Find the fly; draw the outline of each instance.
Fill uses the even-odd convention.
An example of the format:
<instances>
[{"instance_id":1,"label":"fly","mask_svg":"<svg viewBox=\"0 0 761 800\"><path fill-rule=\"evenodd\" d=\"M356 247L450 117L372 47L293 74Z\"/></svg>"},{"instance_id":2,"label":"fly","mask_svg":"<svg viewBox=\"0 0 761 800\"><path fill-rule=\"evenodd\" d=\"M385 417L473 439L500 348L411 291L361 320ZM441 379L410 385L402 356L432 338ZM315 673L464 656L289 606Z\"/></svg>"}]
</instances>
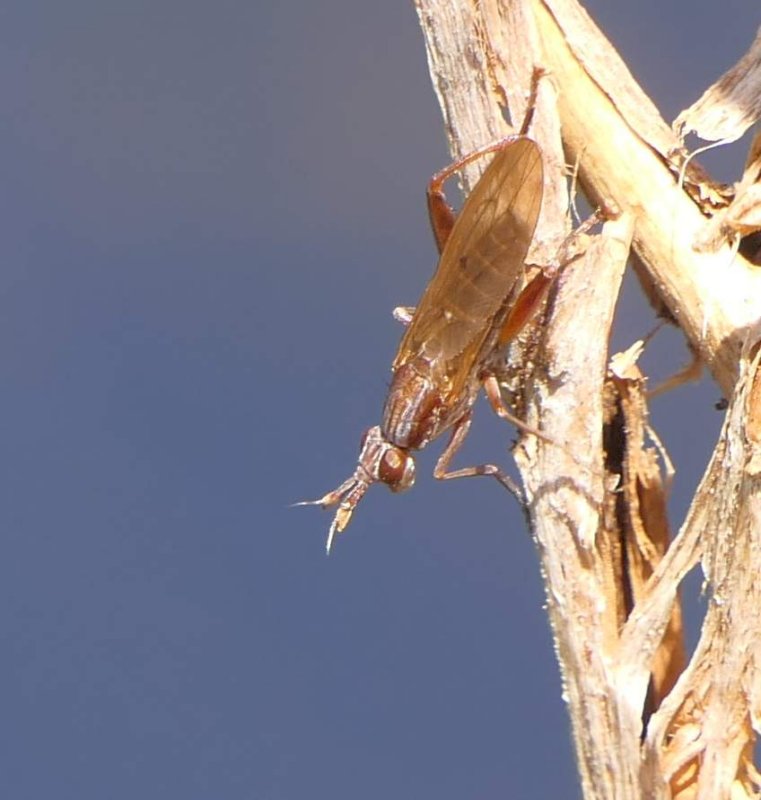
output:
<instances>
[{"instance_id":1,"label":"fly","mask_svg":"<svg viewBox=\"0 0 761 800\"><path fill-rule=\"evenodd\" d=\"M537 311L555 273L541 270L527 283L525 262L540 212L543 190L543 169L540 148L526 133L531 111L520 132L468 154L432 177L427 190L429 216L441 260L416 309L397 309L394 316L408 324L392 366L392 377L380 425L370 428L362 438L356 470L344 483L318 500L302 502L326 508L338 504L325 546L330 550L335 534L345 530L358 504L371 484L382 483L395 492L405 491L415 483L414 451L419 450L450 429L451 439L438 460L433 473L437 480L491 474L521 499L522 494L511 479L493 464L449 471L451 460L462 444L471 425L472 408L482 386L495 413L536 435L544 436L515 419L504 406L492 366L496 354L515 337ZM490 153L496 153L456 217L446 200L443 185L452 174L474 160Z\"/></svg>"}]
</instances>

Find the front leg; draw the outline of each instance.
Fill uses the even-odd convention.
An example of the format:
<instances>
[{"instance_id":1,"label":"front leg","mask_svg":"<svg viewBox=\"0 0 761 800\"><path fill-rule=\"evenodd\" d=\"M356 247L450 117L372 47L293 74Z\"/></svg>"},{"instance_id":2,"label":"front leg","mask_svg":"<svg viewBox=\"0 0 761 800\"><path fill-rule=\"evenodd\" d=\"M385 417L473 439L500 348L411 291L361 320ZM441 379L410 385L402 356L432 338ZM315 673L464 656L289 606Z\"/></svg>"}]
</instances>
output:
<instances>
[{"instance_id":1,"label":"front leg","mask_svg":"<svg viewBox=\"0 0 761 800\"><path fill-rule=\"evenodd\" d=\"M467 435L472 421L471 412L469 412L456 423L450 441L436 463L433 473L436 479L443 480L458 478L481 476L492 476L514 495L525 514L526 508L526 501L523 493L512 478L497 466L492 464L485 464L448 471L449 466L455 454L460 448Z\"/></svg>"}]
</instances>

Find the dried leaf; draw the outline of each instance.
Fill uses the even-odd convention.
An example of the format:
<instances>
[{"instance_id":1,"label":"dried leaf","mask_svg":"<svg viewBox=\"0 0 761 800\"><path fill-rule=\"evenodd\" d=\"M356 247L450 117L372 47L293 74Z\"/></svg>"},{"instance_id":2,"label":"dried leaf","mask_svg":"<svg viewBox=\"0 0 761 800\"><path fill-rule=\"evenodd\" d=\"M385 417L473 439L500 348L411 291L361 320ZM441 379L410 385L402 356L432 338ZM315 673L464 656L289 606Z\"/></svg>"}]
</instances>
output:
<instances>
[{"instance_id":1,"label":"dried leaf","mask_svg":"<svg viewBox=\"0 0 761 800\"><path fill-rule=\"evenodd\" d=\"M645 758L655 774L660 774L683 796L748 798L758 796L760 784L751 758L761 715L761 635L757 621L761 595L761 474L756 468L761 450L759 434L759 366L761 349L758 344L745 348L741 361L741 372L714 455L694 499L687 520L671 547L644 603L633 614L629 624L627 648L628 657L635 657L635 650L651 640L651 629L668 609L674 586L698 554L710 589L708 607L697 648L677 684L651 719L645 744Z\"/></svg>"},{"instance_id":2,"label":"dried leaf","mask_svg":"<svg viewBox=\"0 0 761 800\"><path fill-rule=\"evenodd\" d=\"M761 117L761 28L747 53L700 97L697 102L680 114L674 122L674 128L682 140L691 130L704 140L729 142L737 140L753 124Z\"/></svg>"},{"instance_id":3,"label":"dried leaf","mask_svg":"<svg viewBox=\"0 0 761 800\"><path fill-rule=\"evenodd\" d=\"M610 365L608 397L612 399L615 412L606 422L605 437L608 453L607 469L617 472L621 477L616 506L616 526L622 539L623 567L620 572L622 583L617 589L617 595L629 598L628 616L634 605L646 595L648 582L668 547L670 536L666 505L667 491L659 466L657 449L644 445L650 429L647 419L645 380L636 363L645 343L638 341L626 351L613 356ZM652 662L650 690L646 715L652 712L674 685L686 662L680 605L676 602L672 608L670 620ZM668 471L671 465L664 451ZM612 458L614 452L619 459Z\"/></svg>"}]
</instances>

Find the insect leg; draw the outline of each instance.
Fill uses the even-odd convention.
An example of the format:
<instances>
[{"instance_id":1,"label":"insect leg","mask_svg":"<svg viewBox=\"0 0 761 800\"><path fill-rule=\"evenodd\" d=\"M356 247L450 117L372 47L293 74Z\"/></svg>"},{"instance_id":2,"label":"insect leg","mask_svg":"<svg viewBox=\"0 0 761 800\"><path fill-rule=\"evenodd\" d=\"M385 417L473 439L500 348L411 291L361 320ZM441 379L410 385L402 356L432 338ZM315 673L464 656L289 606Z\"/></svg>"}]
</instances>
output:
<instances>
[{"instance_id":1,"label":"insect leg","mask_svg":"<svg viewBox=\"0 0 761 800\"><path fill-rule=\"evenodd\" d=\"M492 409L496 415L514 425L515 427L524 432L535 436L547 443L555 445L555 441L537 429L527 424L508 411L502 399L497 378L493 374L488 374L482 377L483 387L488 401Z\"/></svg>"},{"instance_id":2,"label":"insect leg","mask_svg":"<svg viewBox=\"0 0 761 800\"><path fill-rule=\"evenodd\" d=\"M521 506L525 511L525 498L523 493L516 483L504 472L498 466L491 464L485 464L448 471L449 466L455 454L460 448L468 433L472 419L469 411L455 426L450 441L436 463L433 473L435 478L442 480L447 480L457 478L481 476L485 475L494 477L498 481L515 496Z\"/></svg>"},{"instance_id":3,"label":"insect leg","mask_svg":"<svg viewBox=\"0 0 761 800\"><path fill-rule=\"evenodd\" d=\"M448 203L443 187L444 183L460 165L456 163L452 166L437 173L431 178L427 190L427 204L430 222L438 250L441 255L455 221L456 215L454 209Z\"/></svg>"},{"instance_id":4,"label":"insect leg","mask_svg":"<svg viewBox=\"0 0 761 800\"><path fill-rule=\"evenodd\" d=\"M439 252L442 252L455 222L456 214L454 210L448 203L443 187L444 183L454 174L473 161L490 153L500 151L518 139L525 137L517 135L511 135L470 152L432 176L427 187L427 203L430 221L434 236Z\"/></svg>"},{"instance_id":5,"label":"insect leg","mask_svg":"<svg viewBox=\"0 0 761 800\"><path fill-rule=\"evenodd\" d=\"M586 233L603 219L602 211L597 210L576 229L568 235L559 249L556 263L541 269L522 290L514 302L500 333L497 347L501 348L513 339L536 314L539 310L549 288L562 269L586 251Z\"/></svg>"},{"instance_id":6,"label":"insect leg","mask_svg":"<svg viewBox=\"0 0 761 800\"><path fill-rule=\"evenodd\" d=\"M532 72L530 87L530 91L523 122L519 132L520 135L526 135L533 119L534 113L536 106L539 82L541 78L549 73L544 68L535 66Z\"/></svg>"},{"instance_id":7,"label":"insect leg","mask_svg":"<svg viewBox=\"0 0 761 800\"><path fill-rule=\"evenodd\" d=\"M529 98L524 119L518 135L511 135L473 151L455 161L447 167L438 172L430 179L427 189L427 203L430 221L439 253L442 252L454 224L456 213L447 201L443 186L450 177L465 166L480 157L501 150L519 138L525 137L532 121L536 104L539 80L547 73L542 67L535 67L532 73Z\"/></svg>"},{"instance_id":8,"label":"insect leg","mask_svg":"<svg viewBox=\"0 0 761 800\"><path fill-rule=\"evenodd\" d=\"M482 376L482 384L488 401L494 412L502 419L506 420L525 433L535 436L546 443L562 449L578 466L594 475L604 476L595 469L582 461L570 450L536 428L527 424L509 412L502 399L497 378L493 375L488 373Z\"/></svg>"},{"instance_id":9,"label":"insect leg","mask_svg":"<svg viewBox=\"0 0 761 800\"><path fill-rule=\"evenodd\" d=\"M688 364L647 392L647 398L649 400L678 387L688 382L701 380L704 362L698 352L690 347L692 358Z\"/></svg>"},{"instance_id":10,"label":"insect leg","mask_svg":"<svg viewBox=\"0 0 761 800\"><path fill-rule=\"evenodd\" d=\"M538 312L545 297L548 289L556 277L556 273L540 271L523 289L515 301L503 325L498 341L497 347L501 348L517 336L523 328Z\"/></svg>"}]
</instances>

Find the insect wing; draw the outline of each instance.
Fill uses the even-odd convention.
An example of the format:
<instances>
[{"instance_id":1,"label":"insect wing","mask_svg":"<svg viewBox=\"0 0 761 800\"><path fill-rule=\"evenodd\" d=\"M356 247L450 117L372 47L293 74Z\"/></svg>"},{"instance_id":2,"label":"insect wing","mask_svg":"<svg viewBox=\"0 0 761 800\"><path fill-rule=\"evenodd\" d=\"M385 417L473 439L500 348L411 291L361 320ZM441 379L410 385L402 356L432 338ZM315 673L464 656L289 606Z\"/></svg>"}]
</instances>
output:
<instances>
[{"instance_id":1,"label":"insect wing","mask_svg":"<svg viewBox=\"0 0 761 800\"><path fill-rule=\"evenodd\" d=\"M526 137L512 141L496 154L462 207L444 248L437 270L427 287L402 341L393 366L394 370L414 357L422 356L451 376L459 375L450 389L456 392L468 377L485 339L491 331L494 318L516 288L534 232L541 205L543 182L541 155L537 144Z\"/></svg>"}]
</instances>

